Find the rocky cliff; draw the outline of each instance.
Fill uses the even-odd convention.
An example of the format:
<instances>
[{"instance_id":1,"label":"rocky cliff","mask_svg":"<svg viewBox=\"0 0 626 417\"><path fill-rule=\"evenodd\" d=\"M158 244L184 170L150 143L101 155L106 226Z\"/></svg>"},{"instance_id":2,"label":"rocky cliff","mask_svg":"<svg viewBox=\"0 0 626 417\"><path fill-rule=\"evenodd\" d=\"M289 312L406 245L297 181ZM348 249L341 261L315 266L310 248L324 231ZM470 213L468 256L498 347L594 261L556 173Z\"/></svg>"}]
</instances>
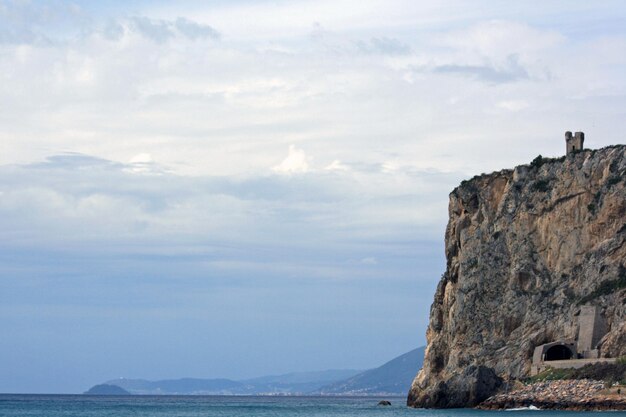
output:
<instances>
[{"instance_id":1,"label":"rocky cliff","mask_svg":"<svg viewBox=\"0 0 626 417\"><path fill-rule=\"evenodd\" d=\"M606 324L607 333L600 342L601 355L607 357L626 355L626 146L619 145L596 150L586 150L557 159L536 158L531 164L476 177L463 183L450 193L449 220L445 235L446 270L439 282L431 309L427 337L428 343L423 368L413 382L407 404L417 407L465 407L475 405L514 380L528 376L535 346L557 340L575 340L581 305L598 305Z\"/></svg>"}]
</instances>

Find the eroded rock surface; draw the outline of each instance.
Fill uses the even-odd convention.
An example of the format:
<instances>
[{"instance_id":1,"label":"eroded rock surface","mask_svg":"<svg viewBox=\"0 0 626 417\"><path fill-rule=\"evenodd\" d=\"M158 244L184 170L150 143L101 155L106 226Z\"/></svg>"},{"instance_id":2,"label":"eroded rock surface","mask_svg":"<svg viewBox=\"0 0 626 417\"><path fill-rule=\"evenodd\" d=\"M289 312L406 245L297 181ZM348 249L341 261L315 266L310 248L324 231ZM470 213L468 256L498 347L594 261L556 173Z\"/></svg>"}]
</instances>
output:
<instances>
[{"instance_id":1,"label":"eroded rock surface","mask_svg":"<svg viewBox=\"0 0 626 417\"><path fill-rule=\"evenodd\" d=\"M591 304L600 307L608 331L600 343L601 355L608 358L626 355L626 291L623 284L626 274L626 146L620 145L593 151L586 150L559 159L535 161L531 164L476 177L463 183L450 194L449 217L445 238L447 269L438 285L431 309L427 336L428 344L423 368L413 382L407 404L416 407L463 407L474 406L514 380L528 376L534 347L555 340L576 339L580 305Z\"/></svg>"}]
</instances>

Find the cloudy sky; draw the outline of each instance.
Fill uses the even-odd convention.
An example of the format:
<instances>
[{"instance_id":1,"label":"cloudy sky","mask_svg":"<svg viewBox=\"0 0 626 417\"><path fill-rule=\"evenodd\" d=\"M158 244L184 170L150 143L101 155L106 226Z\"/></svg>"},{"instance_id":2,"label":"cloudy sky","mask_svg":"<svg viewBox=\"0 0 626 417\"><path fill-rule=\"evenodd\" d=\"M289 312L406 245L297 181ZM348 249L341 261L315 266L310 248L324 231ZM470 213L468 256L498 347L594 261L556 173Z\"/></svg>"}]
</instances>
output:
<instances>
[{"instance_id":1,"label":"cloudy sky","mask_svg":"<svg viewBox=\"0 0 626 417\"><path fill-rule=\"evenodd\" d=\"M433 290L445 266L443 243L448 194L463 178L564 153L563 131L584 130L590 148L626 141L626 8L621 1L527 1L299 0L134 1L0 1L0 392L79 392L110 378L252 377L270 373L337 368L370 368L425 343L425 331Z\"/></svg>"}]
</instances>

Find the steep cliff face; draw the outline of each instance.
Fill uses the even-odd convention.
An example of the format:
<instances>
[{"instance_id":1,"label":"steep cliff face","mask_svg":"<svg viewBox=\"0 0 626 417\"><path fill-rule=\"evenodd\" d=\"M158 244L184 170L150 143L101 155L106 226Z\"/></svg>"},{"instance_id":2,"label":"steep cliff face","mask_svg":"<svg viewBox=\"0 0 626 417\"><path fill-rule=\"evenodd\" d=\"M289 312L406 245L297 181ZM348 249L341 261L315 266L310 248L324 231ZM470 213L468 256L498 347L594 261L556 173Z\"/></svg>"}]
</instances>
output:
<instances>
[{"instance_id":1,"label":"steep cliff face","mask_svg":"<svg viewBox=\"0 0 626 417\"><path fill-rule=\"evenodd\" d=\"M417 407L463 407L476 405L511 380L528 376L534 347L555 340L576 339L580 305L590 304L600 307L609 331L600 343L602 357L626 356L626 178L626 146L614 146L592 151L583 151L559 159L535 161L531 164L466 180L450 194L449 221L445 236L447 268L438 285L431 309L427 337L428 343L423 368L413 382L407 404Z\"/></svg>"}]
</instances>

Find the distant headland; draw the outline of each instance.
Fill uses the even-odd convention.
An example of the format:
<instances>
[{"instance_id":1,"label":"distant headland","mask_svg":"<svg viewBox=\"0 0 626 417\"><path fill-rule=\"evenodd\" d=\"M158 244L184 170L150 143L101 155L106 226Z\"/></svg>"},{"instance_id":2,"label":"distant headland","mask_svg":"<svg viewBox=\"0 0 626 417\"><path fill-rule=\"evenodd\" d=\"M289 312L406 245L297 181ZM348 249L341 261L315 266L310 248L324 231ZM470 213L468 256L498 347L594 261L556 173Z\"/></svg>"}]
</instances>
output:
<instances>
[{"instance_id":1,"label":"distant headland","mask_svg":"<svg viewBox=\"0 0 626 417\"><path fill-rule=\"evenodd\" d=\"M131 395L131 393L120 387L116 385L108 384L100 384L94 386L84 393L84 395L110 395L114 396L121 395Z\"/></svg>"}]
</instances>

